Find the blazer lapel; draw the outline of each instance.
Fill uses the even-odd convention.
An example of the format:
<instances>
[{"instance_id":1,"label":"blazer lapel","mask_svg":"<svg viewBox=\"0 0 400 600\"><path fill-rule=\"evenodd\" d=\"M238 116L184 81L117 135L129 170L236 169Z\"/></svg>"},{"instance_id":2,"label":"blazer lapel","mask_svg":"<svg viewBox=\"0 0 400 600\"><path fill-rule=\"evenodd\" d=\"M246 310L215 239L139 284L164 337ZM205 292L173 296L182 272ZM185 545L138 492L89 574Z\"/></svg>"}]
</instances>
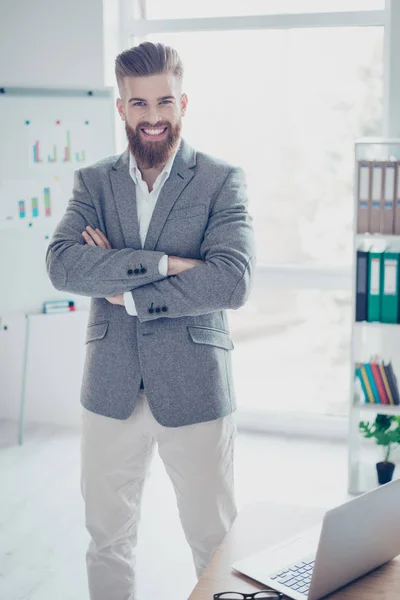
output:
<instances>
[{"instance_id":1,"label":"blazer lapel","mask_svg":"<svg viewBox=\"0 0 400 600\"><path fill-rule=\"evenodd\" d=\"M171 169L170 175L164 184L162 188L155 207L150 223L144 246L144 250L155 250L160 235L169 214L175 203L194 175L194 168L196 164L196 157L195 152L182 138L180 146Z\"/></svg>"},{"instance_id":2,"label":"blazer lapel","mask_svg":"<svg viewBox=\"0 0 400 600\"><path fill-rule=\"evenodd\" d=\"M171 169L170 176L164 184L159 195L151 220L145 242L144 249L149 250L154 250L169 213L180 195L193 177L196 163L195 151L182 139L180 146ZM110 174L112 189L126 246L135 249L141 249L141 244L137 212L136 187L129 173L129 146L116 162Z\"/></svg>"},{"instance_id":3,"label":"blazer lapel","mask_svg":"<svg viewBox=\"0 0 400 600\"><path fill-rule=\"evenodd\" d=\"M110 173L111 184L114 197L125 242L126 247L137 249L141 249L141 244L138 219L137 215L136 186L131 177L129 171L129 146L125 152L121 155L113 166L113 170Z\"/></svg>"}]
</instances>

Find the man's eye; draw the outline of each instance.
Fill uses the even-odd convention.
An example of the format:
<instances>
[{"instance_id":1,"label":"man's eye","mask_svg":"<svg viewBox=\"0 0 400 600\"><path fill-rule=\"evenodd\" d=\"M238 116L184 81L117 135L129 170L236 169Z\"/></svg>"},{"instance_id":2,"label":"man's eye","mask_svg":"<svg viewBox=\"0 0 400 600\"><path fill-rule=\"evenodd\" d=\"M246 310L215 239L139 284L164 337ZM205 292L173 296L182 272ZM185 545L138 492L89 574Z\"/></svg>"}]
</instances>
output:
<instances>
[{"instance_id":1,"label":"man's eye","mask_svg":"<svg viewBox=\"0 0 400 600\"><path fill-rule=\"evenodd\" d=\"M133 103L134 106L144 106L144 102L139 102L141 101Z\"/></svg>"},{"instance_id":2,"label":"man's eye","mask_svg":"<svg viewBox=\"0 0 400 600\"><path fill-rule=\"evenodd\" d=\"M171 100L165 100L161 101L161 104L167 103L171 103Z\"/></svg>"}]
</instances>

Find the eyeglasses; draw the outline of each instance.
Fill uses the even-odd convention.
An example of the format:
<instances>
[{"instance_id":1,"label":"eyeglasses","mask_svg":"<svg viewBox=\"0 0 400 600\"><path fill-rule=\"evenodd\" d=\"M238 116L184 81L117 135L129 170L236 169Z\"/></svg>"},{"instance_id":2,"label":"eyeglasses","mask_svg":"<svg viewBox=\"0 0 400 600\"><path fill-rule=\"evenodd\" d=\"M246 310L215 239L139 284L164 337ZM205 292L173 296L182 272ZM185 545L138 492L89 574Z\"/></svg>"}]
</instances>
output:
<instances>
[{"instance_id":1,"label":"eyeglasses","mask_svg":"<svg viewBox=\"0 0 400 600\"><path fill-rule=\"evenodd\" d=\"M237 592L226 592L214 594L214 600L283 600L283 595L279 592L271 590L265 590L254 593L249 594Z\"/></svg>"}]
</instances>

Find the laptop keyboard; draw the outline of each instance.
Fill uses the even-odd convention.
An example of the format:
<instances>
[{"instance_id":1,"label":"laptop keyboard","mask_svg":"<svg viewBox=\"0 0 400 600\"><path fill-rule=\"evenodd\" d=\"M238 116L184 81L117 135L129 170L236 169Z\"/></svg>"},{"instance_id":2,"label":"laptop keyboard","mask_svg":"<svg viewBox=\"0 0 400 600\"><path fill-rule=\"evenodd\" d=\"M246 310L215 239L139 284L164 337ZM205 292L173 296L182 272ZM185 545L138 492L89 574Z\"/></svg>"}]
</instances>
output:
<instances>
[{"instance_id":1,"label":"laptop keyboard","mask_svg":"<svg viewBox=\"0 0 400 600\"><path fill-rule=\"evenodd\" d=\"M291 589L303 594L309 591L313 569L315 561L315 555L314 558L311 557L296 564L291 565L273 574L270 578L275 580L279 583L284 585Z\"/></svg>"}]
</instances>

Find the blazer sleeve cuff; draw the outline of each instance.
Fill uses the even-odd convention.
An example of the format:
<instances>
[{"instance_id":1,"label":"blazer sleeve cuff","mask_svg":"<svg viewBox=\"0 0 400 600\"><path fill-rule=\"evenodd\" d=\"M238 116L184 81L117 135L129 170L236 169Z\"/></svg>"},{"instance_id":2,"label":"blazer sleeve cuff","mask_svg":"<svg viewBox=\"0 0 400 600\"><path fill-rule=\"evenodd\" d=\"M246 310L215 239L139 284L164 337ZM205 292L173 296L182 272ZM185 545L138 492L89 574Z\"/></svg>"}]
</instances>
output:
<instances>
[{"instance_id":1,"label":"blazer sleeve cuff","mask_svg":"<svg viewBox=\"0 0 400 600\"><path fill-rule=\"evenodd\" d=\"M123 294L125 307L127 312L130 316L137 316L137 311L134 299L133 300L132 292L128 291ZM166 277L168 272L168 254L161 257L158 265L158 269L160 274Z\"/></svg>"}]
</instances>

